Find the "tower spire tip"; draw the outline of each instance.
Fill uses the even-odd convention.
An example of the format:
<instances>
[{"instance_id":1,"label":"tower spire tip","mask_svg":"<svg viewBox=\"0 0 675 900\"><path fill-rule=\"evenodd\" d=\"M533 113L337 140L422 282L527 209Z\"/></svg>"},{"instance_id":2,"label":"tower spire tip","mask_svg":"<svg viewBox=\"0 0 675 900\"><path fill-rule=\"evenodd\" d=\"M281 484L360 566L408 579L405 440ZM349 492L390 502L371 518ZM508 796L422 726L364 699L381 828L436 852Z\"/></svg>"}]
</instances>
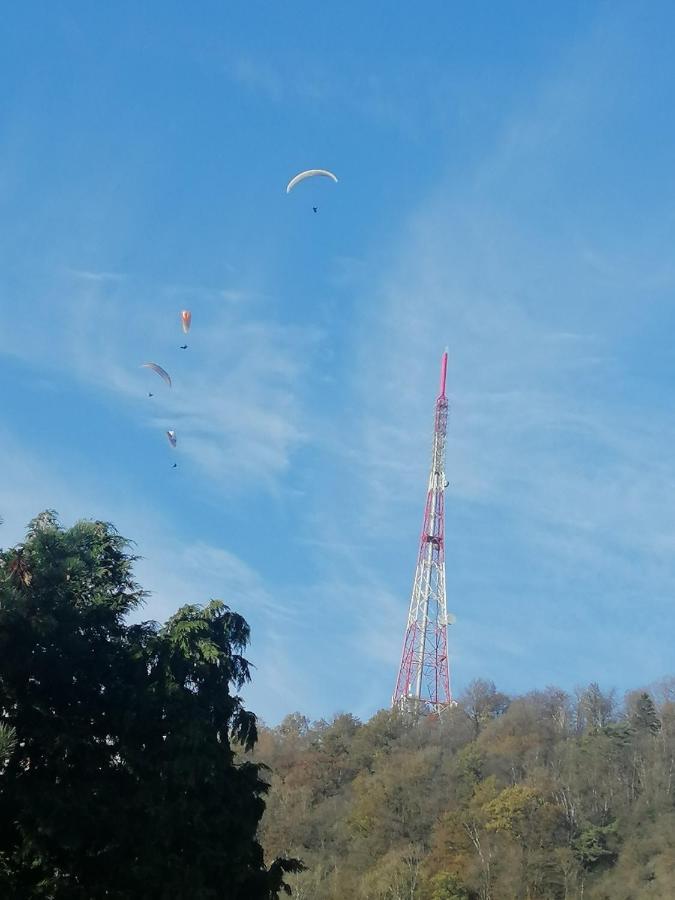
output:
<instances>
[{"instance_id":1,"label":"tower spire tip","mask_svg":"<svg viewBox=\"0 0 675 900\"><path fill-rule=\"evenodd\" d=\"M442 356L441 367L441 371L440 386L439 397L445 397L446 386L447 366L448 354L448 350L447 345Z\"/></svg>"}]
</instances>

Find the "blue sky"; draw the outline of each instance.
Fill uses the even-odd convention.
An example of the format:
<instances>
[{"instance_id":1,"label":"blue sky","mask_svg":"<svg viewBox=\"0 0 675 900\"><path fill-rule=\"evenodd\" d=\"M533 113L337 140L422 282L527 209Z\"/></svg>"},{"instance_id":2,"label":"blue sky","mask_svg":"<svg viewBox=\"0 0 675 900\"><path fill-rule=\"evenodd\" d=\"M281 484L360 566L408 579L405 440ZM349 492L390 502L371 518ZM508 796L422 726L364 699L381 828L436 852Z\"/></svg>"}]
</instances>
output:
<instances>
[{"instance_id":1,"label":"blue sky","mask_svg":"<svg viewBox=\"0 0 675 900\"><path fill-rule=\"evenodd\" d=\"M144 614L162 620L180 604L221 597L250 620L256 671L246 702L269 723L298 708L315 718L346 709L364 717L389 702L398 664L424 502L439 357L446 343L450 349L447 526L448 607L458 617L450 638L455 692L480 675L513 692L555 683L569 689L593 679L623 691L674 671L675 595L674 329L675 323L675 62L669 44L675 13L668 3L427 3L422 16L403 4L233 4L27 3L6 12L0 44L0 363L1 541L20 541L27 521L40 509L54 507L67 525L79 517L103 517L138 543L138 578L153 592ZM310 165L332 168L340 184L318 179L285 196L287 178ZM175 378L171 393L139 365L149 359L162 363ZM188 352L182 353L178 313L193 310ZM180 445L172 454L162 432L175 427Z\"/></svg>"}]
</instances>

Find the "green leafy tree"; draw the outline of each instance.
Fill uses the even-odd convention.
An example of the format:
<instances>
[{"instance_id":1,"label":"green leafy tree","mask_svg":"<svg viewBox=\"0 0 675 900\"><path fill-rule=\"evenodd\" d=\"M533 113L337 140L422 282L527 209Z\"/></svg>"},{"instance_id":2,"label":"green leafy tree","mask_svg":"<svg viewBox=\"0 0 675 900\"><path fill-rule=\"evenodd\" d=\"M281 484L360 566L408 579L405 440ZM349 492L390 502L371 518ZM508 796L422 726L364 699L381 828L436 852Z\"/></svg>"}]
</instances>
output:
<instances>
[{"instance_id":1,"label":"green leafy tree","mask_svg":"<svg viewBox=\"0 0 675 900\"><path fill-rule=\"evenodd\" d=\"M454 874L443 872L436 875L431 879L429 887L430 891L429 896L429 900L472 900L472 895L470 892Z\"/></svg>"},{"instance_id":2,"label":"green leafy tree","mask_svg":"<svg viewBox=\"0 0 675 900\"><path fill-rule=\"evenodd\" d=\"M249 639L248 624L219 601L181 608L162 628L153 623L129 624L126 617L141 605L144 594L134 581L128 544L108 523L82 521L69 530L61 529L54 513L46 512L31 523L24 545L0 553L0 724L16 733L14 749L0 774L0 895L7 898L40 897L71 900L104 898L176 898L254 900L278 896L286 870L299 868L296 862L278 859L267 869L256 834L267 786L253 761L236 764L233 743L250 749L256 741L256 723L235 692L249 679L249 665L241 654Z\"/></svg>"},{"instance_id":3,"label":"green leafy tree","mask_svg":"<svg viewBox=\"0 0 675 900\"><path fill-rule=\"evenodd\" d=\"M603 827L591 825L581 832L572 845L574 851L581 864L588 869L607 864L616 858L616 825L613 823Z\"/></svg>"}]
</instances>

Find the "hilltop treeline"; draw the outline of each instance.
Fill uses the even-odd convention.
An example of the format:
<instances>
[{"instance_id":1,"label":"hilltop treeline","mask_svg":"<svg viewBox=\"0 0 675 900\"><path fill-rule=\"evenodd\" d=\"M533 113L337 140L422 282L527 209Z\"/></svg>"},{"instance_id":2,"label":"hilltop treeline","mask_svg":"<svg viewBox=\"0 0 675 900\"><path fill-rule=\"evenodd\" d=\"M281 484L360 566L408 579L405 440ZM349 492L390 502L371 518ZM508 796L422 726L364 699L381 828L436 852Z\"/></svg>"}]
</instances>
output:
<instances>
[{"instance_id":1,"label":"hilltop treeline","mask_svg":"<svg viewBox=\"0 0 675 900\"><path fill-rule=\"evenodd\" d=\"M274 729L262 728L256 753L269 767L270 790L260 836L268 857L300 857L308 870L291 879L296 900L344 900L348 898L404 900L524 900L530 898L583 898L587 900L634 900L675 898L675 678L650 691L631 692L620 706L594 683L572 696L554 688L510 699L486 681L476 681L442 721L429 717L413 725L391 711L382 711L364 724L348 713L312 724L300 714L289 715Z\"/></svg>"}]
</instances>

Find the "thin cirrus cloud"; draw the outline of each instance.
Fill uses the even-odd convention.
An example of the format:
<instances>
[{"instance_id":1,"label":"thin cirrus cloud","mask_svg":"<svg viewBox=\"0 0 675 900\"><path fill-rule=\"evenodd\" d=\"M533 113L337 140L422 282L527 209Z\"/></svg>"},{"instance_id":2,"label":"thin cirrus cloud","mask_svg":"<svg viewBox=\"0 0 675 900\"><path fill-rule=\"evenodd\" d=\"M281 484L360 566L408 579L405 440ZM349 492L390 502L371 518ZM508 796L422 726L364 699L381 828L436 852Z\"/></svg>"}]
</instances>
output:
<instances>
[{"instance_id":1,"label":"thin cirrus cloud","mask_svg":"<svg viewBox=\"0 0 675 900\"><path fill-rule=\"evenodd\" d=\"M448 448L448 586L459 623L453 634L453 658L459 662L459 685L478 675L493 674L520 689L519 661L551 682L598 677L623 685L628 664L634 678L654 679L670 665L658 622L672 621L675 466L670 456L675 430L669 410L639 389L640 380L631 366L642 321L667 323L664 298L672 288L672 265L659 253L668 209L652 210L650 240L637 225L596 215L577 218L589 206L586 193L570 191L570 183L584 183L587 139L614 125L608 73L620 74L622 40L619 34L596 54L600 33L595 32L534 89L528 104L505 111L503 132L470 172L449 171L408 216L396 245L379 254L390 266L366 266L358 275L363 293L378 300L362 306L354 343L354 403L363 413L355 430L337 451L356 483L334 533L362 533L361 597L372 597L377 583L400 597L399 629L403 630L409 585L378 568L382 553L408 550L412 572L416 534L426 482L438 362L444 344L449 344L451 409ZM649 613L640 640L629 640L637 607ZM393 636L360 648L376 661L382 641L393 648ZM600 185L595 202L612 204ZM485 648L489 647L492 673L486 671Z\"/></svg>"},{"instance_id":2,"label":"thin cirrus cloud","mask_svg":"<svg viewBox=\"0 0 675 900\"><path fill-rule=\"evenodd\" d=\"M152 592L146 612L161 619L183 601L221 595L253 625L254 708L274 721L293 708L322 716L339 706L366 715L389 700L404 628L427 478L439 357L446 343L450 351L447 521L449 608L458 616L451 641L457 691L473 677L494 677L506 691L549 681L653 679L667 652L663 635L672 630L675 481L667 347L659 372L653 362L654 339L672 334L671 136L652 89L667 66L638 59L641 39L628 14L600 12L543 28L533 55L496 19L493 46L482 24L452 19L458 55L449 60L441 28L437 49L424 60L404 48L390 56L354 53L354 34L341 54L334 26L310 46L288 34L285 51L268 53L249 35L179 77L183 85L165 112L153 99L147 153L120 157L119 179L76 174L52 194L34 174L40 197L8 222L1 304L11 304L11 328L0 333L0 352L26 363L6 370L51 389L44 408L38 391L20 393L2 423L28 443L11 449L18 478L2 485L6 536L44 505L58 507L67 522L80 515L103 515L139 542L139 578ZM306 221L318 266L311 276L296 264L294 226L261 207L228 192L232 243L202 218L216 190L208 180L254 146L263 166L279 164L308 136L341 157L341 207ZM194 186L198 223L187 203L173 238L152 216L177 183ZM184 99L211 87L243 128L213 137L212 118ZM40 415L59 426L54 409L70 416L73 433L59 434L49 455L35 445ZM205 183L189 143L165 140L165 126L182 122L199 143ZM99 160L85 106L74 150ZM91 385L88 428L98 439L94 453L76 412ZM158 361L175 377L171 392L139 364ZM179 309L192 308L195 324L182 353ZM141 148L144 122L134 120L127 145ZM254 251L244 278L240 252L253 236ZM323 253L328 222L335 224L332 260ZM124 504L106 480L138 491ZM172 270L187 283L158 284L157 273ZM175 427L179 448L169 452L162 435ZM54 221L66 223L64 241L50 232ZM26 250L42 241L41 266ZM78 464L90 455L99 473ZM193 265L173 265L177 251ZM636 609L644 632L634 638ZM50 473L32 482L31 470ZM318 366L318 344L328 363Z\"/></svg>"},{"instance_id":3,"label":"thin cirrus cloud","mask_svg":"<svg viewBox=\"0 0 675 900\"><path fill-rule=\"evenodd\" d=\"M136 576L148 594L142 607L134 613L134 619L164 621L185 603L202 603L211 598L221 598L236 611L244 615L252 628L252 645L247 654L255 666L254 682L245 691L246 699L258 713L269 719L279 718L279 711L310 703L300 655L288 654L288 647L298 629L299 612L293 593L273 592L254 568L226 548L202 540L184 541L176 532L175 525L135 502L132 496L125 497L94 478L81 474L77 480L65 475L3 428L0 433L3 447L12 461L12 477L0 483L1 544L8 546L22 541L27 522L46 506L57 509L63 525L68 526L80 518L111 519L123 534L133 536L132 552L140 554L135 566Z\"/></svg>"},{"instance_id":4,"label":"thin cirrus cloud","mask_svg":"<svg viewBox=\"0 0 675 900\"><path fill-rule=\"evenodd\" d=\"M158 497L131 488L123 492L115 490L115 477L106 477L107 466L90 446L87 436L52 435L54 452L43 456L10 420L2 444L12 462L12 475L0 490L3 546L22 540L26 522L45 506L57 509L66 526L81 517L110 520L136 543L140 557L136 567L139 580L150 593L140 616L163 620L181 604L220 597L246 617L252 627L253 642L249 655L256 666L255 681L245 694L259 713L273 720L287 708L308 703L301 651L290 652L297 629L297 593L258 573L254 560L246 562L228 547L234 536L227 526L215 536L206 524L189 522L195 494L222 495L253 492L253 501L284 488L284 477L296 452L311 439L302 389L320 334L313 328L278 324L266 315L265 298L240 286L208 289L186 285L143 285L130 274L61 269L41 291L32 285L34 299L29 307L16 309L11 336L5 333L2 352L24 364L24 370L62 394L73 416L79 389L94 395L97 416L115 421L118 434L128 423L161 434L168 427L176 429L180 445L172 459L192 463L194 471L179 482L184 493L194 492L186 510L171 489ZM164 364L175 378L171 391L139 364L149 358ZM186 352L177 349L185 339L180 330L179 309L188 303L195 314ZM313 698L314 709L321 710L320 699Z\"/></svg>"},{"instance_id":5,"label":"thin cirrus cloud","mask_svg":"<svg viewBox=\"0 0 675 900\"><path fill-rule=\"evenodd\" d=\"M608 385L621 370L621 347L616 343L641 296L652 261L641 240L636 251L629 231L619 254L608 228L589 231L582 241L574 221L576 197L567 198L565 181L592 124L597 129L609 117L605 76L617 68L621 35L608 42L595 30L570 52L569 58L534 90L535 98L525 109L508 112L502 134L460 186L450 173L409 219L393 257L397 265L375 287L384 307L377 314L380 350L374 370L370 344L355 344L360 359L358 388L368 405L373 383L379 383L376 404L363 426L364 459L376 493L391 501L399 486L389 482L390 467L404 475L412 450L424 461L424 413L418 401L423 391L432 398L435 360L428 355L435 342L450 344L450 380L452 395L450 457L454 470L464 473L456 490L498 498L509 484L519 483L525 487L512 495L516 504L525 497L565 519L563 490L557 502L541 502L542 492L553 498L560 480L552 476L556 461L573 477L572 463L586 451L589 467L598 454L608 457L607 478L633 480L646 457L656 462L671 430L668 420L646 430L638 409L622 406L606 393ZM555 232L536 224L548 215L538 202L544 184L551 204L561 214ZM389 490L377 489L378 456L367 448L381 448L385 439L393 451L384 468ZM591 487L582 466L577 475L585 491ZM670 278L661 275L655 284L668 287ZM532 169L532 159L547 161ZM661 232L657 216L653 232ZM376 325L367 313L367 327Z\"/></svg>"},{"instance_id":6,"label":"thin cirrus cloud","mask_svg":"<svg viewBox=\"0 0 675 900\"><path fill-rule=\"evenodd\" d=\"M193 459L206 477L230 484L223 476L243 475L271 485L287 468L294 450L306 441L303 406L299 396L305 372L319 337L318 331L271 322L256 305L260 299L240 289L194 289L137 285L130 276L72 270L57 303L52 295L32 305L31 314L15 318L12 341L2 349L46 371L57 370L89 387L94 386L126 406L128 415L144 418L149 428L178 428L181 452ZM196 311L185 355L175 352L183 339L178 326L177 293L184 304L187 294ZM153 360L174 373L174 387L167 391L140 363ZM139 407L137 400L151 390L154 394L152 406Z\"/></svg>"}]
</instances>

